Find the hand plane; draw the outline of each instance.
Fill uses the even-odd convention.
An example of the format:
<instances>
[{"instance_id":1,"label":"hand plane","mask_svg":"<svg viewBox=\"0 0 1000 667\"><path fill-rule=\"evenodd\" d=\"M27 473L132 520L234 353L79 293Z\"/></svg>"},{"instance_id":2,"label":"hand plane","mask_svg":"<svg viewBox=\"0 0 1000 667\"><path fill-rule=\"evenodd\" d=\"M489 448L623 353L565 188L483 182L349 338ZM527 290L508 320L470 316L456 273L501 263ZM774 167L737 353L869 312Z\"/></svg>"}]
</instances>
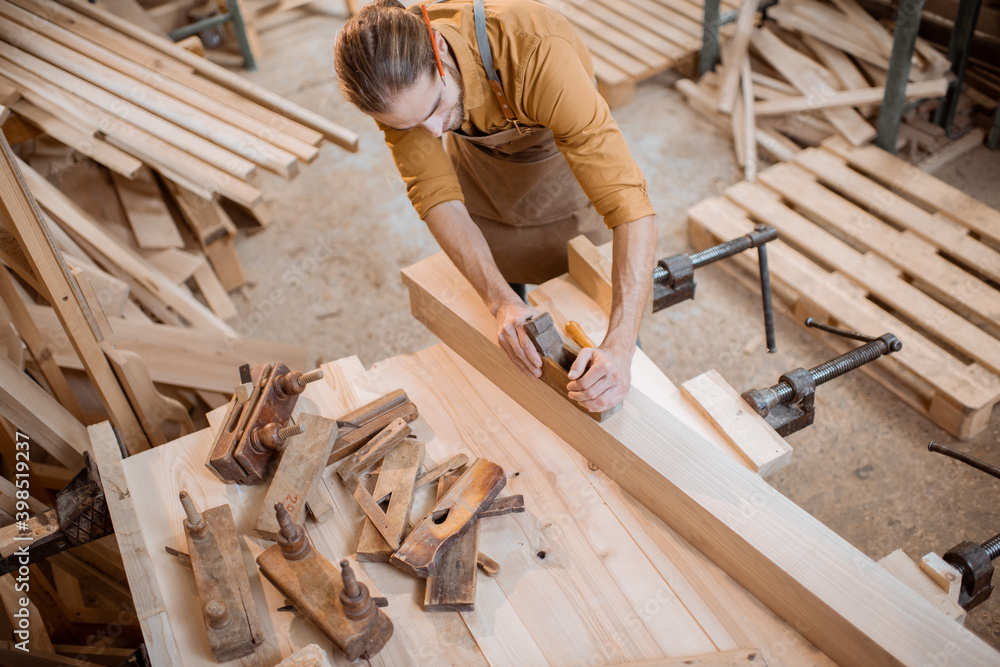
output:
<instances>
[{"instance_id":1,"label":"hand plane","mask_svg":"<svg viewBox=\"0 0 1000 667\"><path fill-rule=\"evenodd\" d=\"M240 368L241 382L229 404L223 424L217 434L206 466L221 480L228 483L261 484L267 479L269 466L276 452L282 448L288 438L301 432L287 427L299 396L304 392L307 384L323 377L322 371L318 369L306 374L290 371L285 364L279 362L274 364L261 364L251 369L246 365Z\"/></svg>"},{"instance_id":2,"label":"hand plane","mask_svg":"<svg viewBox=\"0 0 1000 667\"><path fill-rule=\"evenodd\" d=\"M525 324L525 331L542 358L542 371L541 380L558 392L580 410L599 422L603 421L616 413L621 407L621 403L601 412L590 412L576 401L569 398L567 386L569 382L568 373L579 352L567 344L557 330L550 314L544 312L541 316L528 320Z\"/></svg>"}]
</instances>

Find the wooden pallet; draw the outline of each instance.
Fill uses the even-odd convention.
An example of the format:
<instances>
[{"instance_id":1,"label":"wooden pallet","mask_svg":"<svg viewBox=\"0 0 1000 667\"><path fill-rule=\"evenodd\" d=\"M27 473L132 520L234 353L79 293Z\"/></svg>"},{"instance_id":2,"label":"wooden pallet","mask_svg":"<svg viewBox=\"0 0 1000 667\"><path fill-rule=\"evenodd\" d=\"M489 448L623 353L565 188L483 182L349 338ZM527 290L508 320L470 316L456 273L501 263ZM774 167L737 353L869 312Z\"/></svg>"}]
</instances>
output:
<instances>
[{"instance_id":1,"label":"wooden pallet","mask_svg":"<svg viewBox=\"0 0 1000 667\"><path fill-rule=\"evenodd\" d=\"M703 3L699 0L540 0L567 17L591 51L599 90L611 107L623 106L634 98L636 84L640 81L684 63L696 62L702 41ZM722 13L738 7L732 0L723 0L720 9Z\"/></svg>"},{"instance_id":2,"label":"wooden pallet","mask_svg":"<svg viewBox=\"0 0 1000 667\"><path fill-rule=\"evenodd\" d=\"M892 332L903 342L903 351L863 367L885 386L955 436L968 439L983 430L1000 395L1000 270L1000 213L901 160L873 146L854 148L840 138L797 154L794 162L776 165L759 174L757 184L740 183L726 190L725 196L702 201L689 211L689 234L696 247L702 248L744 233L756 222L771 224L779 229L779 241L768 245L773 286L797 319L809 316L873 335ZM839 352L854 346L842 339L817 331L818 338ZM738 258L741 268L756 272L755 257L748 252Z\"/></svg>"}]
</instances>

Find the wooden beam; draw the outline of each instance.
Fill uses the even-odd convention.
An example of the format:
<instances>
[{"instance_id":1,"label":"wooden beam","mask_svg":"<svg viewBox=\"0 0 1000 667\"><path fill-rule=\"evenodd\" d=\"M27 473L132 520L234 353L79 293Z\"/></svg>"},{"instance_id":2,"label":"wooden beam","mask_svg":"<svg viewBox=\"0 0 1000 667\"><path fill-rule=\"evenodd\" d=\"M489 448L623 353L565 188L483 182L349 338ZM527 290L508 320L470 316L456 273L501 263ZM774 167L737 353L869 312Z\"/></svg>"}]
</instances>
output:
<instances>
[{"instance_id":1,"label":"wooden beam","mask_svg":"<svg viewBox=\"0 0 1000 667\"><path fill-rule=\"evenodd\" d=\"M68 270L43 221L40 212L23 179L6 139L0 141L4 158L0 160L0 206L12 222L14 234L25 251L33 272L46 287L46 296L59 318L112 420L124 439L130 452L148 448L148 442L100 347L92 318Z\"/></svg>"},{"instance_id":2,"label":"wooden beam","mask_svg":"<svg viewBox=\"0 0 1000 667\"><path fill-rule=\"evenodd\" d=\"M633 387L620 413L604 423L595 422L568 405L555 392L533 378L523 377L500 350L495 338L495 321L475 291L442 252L402 271L414 315L469 362L707 556L838 663L925 665L929 655L945 655L960 664L986 664L1000 660L1000 654L958 624L946 623L934 607L751 472L710 446L699 434Z\"/></svg>"}]
</instances>

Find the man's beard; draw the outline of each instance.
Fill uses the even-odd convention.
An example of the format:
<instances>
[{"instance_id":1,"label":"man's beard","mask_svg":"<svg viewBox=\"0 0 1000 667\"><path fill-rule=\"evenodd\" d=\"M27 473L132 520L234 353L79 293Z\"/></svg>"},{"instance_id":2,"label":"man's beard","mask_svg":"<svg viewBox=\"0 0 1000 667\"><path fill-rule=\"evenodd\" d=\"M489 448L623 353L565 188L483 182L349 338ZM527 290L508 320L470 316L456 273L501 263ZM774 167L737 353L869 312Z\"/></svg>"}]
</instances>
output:
<instances>
[{"instance_id":1,"label":"man's beard","mask_svg":"<svg viewBox=\"0 0 1000 667\"><path fill-rule=\"evenodd\" d=\"M442 63L445 69L447 70L458 89L458 96L456 104L452 107L451 114L448 120L448 124L442 131L454 131L460 129L464 119L464 93L461 74L458 69L447 63Z\"/></svg>"}]
</instances>

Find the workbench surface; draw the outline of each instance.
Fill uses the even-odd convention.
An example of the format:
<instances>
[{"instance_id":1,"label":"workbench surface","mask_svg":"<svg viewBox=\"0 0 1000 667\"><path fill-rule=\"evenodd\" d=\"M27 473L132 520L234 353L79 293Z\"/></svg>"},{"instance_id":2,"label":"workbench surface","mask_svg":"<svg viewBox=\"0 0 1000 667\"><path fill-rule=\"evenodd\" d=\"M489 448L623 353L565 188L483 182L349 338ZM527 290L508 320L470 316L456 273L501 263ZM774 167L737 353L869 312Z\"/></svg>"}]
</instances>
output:
<instances>
[{"instance_id":1,"label":"workbench surface","mask_svg":"<svg viewBox=\"0 0 1000 667\"><path fill-rule=\"evenodd\" d=\"M494 579L480 573L475 612L425 613L421 608L424 583L385 563L363 563L355 567L361 579L390 602L386 611L396 627L391 641L370 663L384 665L608 665L761 648L767 665L824 665L833 663L797 632L615 484L567 444L443 344L419 352L387 359L366 372L355 356L324 365L325 379L309 385L304 397L331 419L394 389L404 388L435 437L427 442L426 467L461 452L490 459L505 468L508 482L501 495L524 494L527 513L482 520L479 549L500 563L502 569ZM269 666L312 641L326 649L337 664L349 664L309 621L296 613L275 611L284 604L282 595L259 575L254 559L271 543L250 535L266 488L224 485L204 467L213 438L211 428L123 460L124 473L141 531L141 541L150 556L154 580L162 595L162 610L138 611L141 618L161 611L156 632L144 630L155 666L164 642L174 642L187 665L215 664L209 651L192 574L164 551L164 547L185 548L179 490L186 489L201 509L229 502L244 543L244 557L267 640L255 654L230 664ZM322 492L335 509L333 517L320 525L307 518L305 527L316 548L331 561L354 555L364 516L331 467L325 472ZM431 505L430 489L422 489L414 505L414 516Z\"/></svg>"}]
</instances>

